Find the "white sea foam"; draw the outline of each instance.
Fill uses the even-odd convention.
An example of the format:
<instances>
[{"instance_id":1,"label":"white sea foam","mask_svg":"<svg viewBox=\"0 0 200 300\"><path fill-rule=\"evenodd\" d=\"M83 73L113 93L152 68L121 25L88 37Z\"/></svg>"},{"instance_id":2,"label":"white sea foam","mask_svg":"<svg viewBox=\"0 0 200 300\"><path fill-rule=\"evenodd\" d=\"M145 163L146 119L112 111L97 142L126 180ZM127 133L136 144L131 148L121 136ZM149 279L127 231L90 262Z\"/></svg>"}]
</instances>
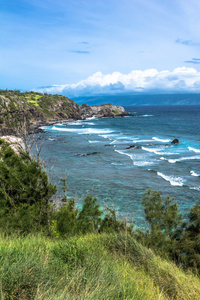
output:
<instances>
[{"instance_id":1,"label":"white sea foam","mask_svg":"<svg viewBox=\"0 0 200 300\"><path fill-rule=\"evenodd\" d=\"M190 189L200 191L200 186L196 187L190 187Z\"/></svg>"},{"instance_id":2,"label":"white sea foam","mask_svg":"<svg viewBox=\"0 0 200 300\"><path fill-rule=\"evenodd\" d=\"M146 114L147 115L141 115L141 117L152 117L154 115L150 115Z\"/></svg>"},{"instance_id":3,"label":"white sea foam","mask_svg":"<svg viewBox=\"0 0 200 300\"><path fill-rule=\"evenodd\" d=\"M114 140L109 144L114 144L118 141Z\"/></svg>"},{"instance_id":4,"label":"white sea foam","mask_svg":"<svg viewBox=\"0 0 200 300\"><path fill-rule=\"evenodd\" d=\"M55 139L49 138L48 139L48 140L53 141L55 141Z\"/></svg>"},{"instance_id":5,"label":"white sea foam","mask_svg":"<svg viewBox=\"0 0 200 300\"><path fill-rule=\"evenodd\" d=\"M84 122L84 124L93 126L94 125L96 124L92 122Z\"/></svg>"},{"instance_id":6,"label":"white sea foam","mask_svg":"<svg viewBox=\"0 0 200 300\"><path fill-rule=\"evenodd\" d=\"M200 175L200 174L198 174L194 171L190 171L190 173L192 176L199 177Z\"/></svg>"},{"instance_id":7,"label":"white sea foam","mask_svg":"<svg viewBox=\"0 0 200 300\"><path fill-rule=\"evenodd\" d=\"M74 121L72 122L68 122L65 124L72 126L80 126L82 123L82 121ZM58 125L63 125L61 124L55 124Z\"/></svg>"},{"instance_id":8,"label":"white sea foam","mask_svg":"<svg viewBox=\"0 0 200 300\"><path fill-rule=\"evenodd\" d=\"M157 175L161 177L167 181L169 181L171 185L176 186L183 186L185 180L184 179L180 177L170 176L165 175L160 172L157 172Z\"/></svg>"},{"instance_id":9,"label":"white sea foam","mask_svg":"<svg viewBox=\"0 0 200 300\"><path fill-rule=\"evenodd\" d=\"M149 142L153 142L152 138L151 140L133 140L133 143L142 143Z\"/></svg>"},{"instance_id":10,"label":"white sea foam","mask_svg":"<svg viewBox=\"0 0 200 300\"><path fill-rule=\"evenodd\" d=\"M101 141L94 141L88 140L89 143L97 143Z\"/></svg>"},{"instance_id":11,"label":"white sea foam","mask_svg":"<svg viewBox=\"0 0 200 300\"><path fill-rule=\"evenodd\" d=\"M126 140L132 140L132 137L130 136L120 136L119 139L121 140L125 139Z\"/></svg>"},{"instance_id":12,"label":"white sea foam","mask_svg":"<svg viewBox=\"0 0 200 300\"><path fill-rule=\"evenodd\" d=\"M134 155L132 155L123 151L117 150L115 150L117 153L128 156L129 157L130 157L133 162L134 165L139 166L143 166L152 165L153 163L154 162L150 162L142 160L134 160Z\"/></svg>"},{"instance_id":13,"label":"white sea foam","mask_svg":"<svg viewBox=\"0 0 200 300\"><path fill-rule=\"evenodd\" d=\"M120 154L129 156L133 161L133 156L130 154L119 150L115 150L116 152Z\"/></svg>"},{"instance_id":14,"label":"white sea foam","mask_svg":"<svg viewBox=\"0 0 200 300\"><path fill-rule=\"evenodd\" d=\"M173 163L174 163L186 160L193 160L200 159L200 156L191 156L189 157L184 157L177 159L169 159L168 162Z\"/></svg>"},{"instance_id":15,"label":"white sea foam","mask_svg":"<svg viewBox=\"0 0 200 300\"><path fill-rule=\"evenodd\" d=\"M84 131L79 133L80 134L99 134L105 133L109 133L113 132L110 130L98 129L86 128L88 129L84 129Z\"/></svg>"},{"instance_id":16,"label":"white sea foam","mask_svg":"<svg viewBox=\"0 0 200 300\"><path fill-rule=\"evenodd\" d=\"M142 148L141 146L142 150L146 151L151 152L158 155L163 154L158 151L161 151L162 149L148 148L142 146Z\"/></svg>"},{"instance_id":17,"label":"white sea foam","mask_svg":"<svg viewBox=\"0 0 200 300\"><path fill-rule=\"evenodd\" d=\"M97 134L110 133L113 131L109 130L100 129L86 128L82 129L68 128L59 128L55 126L54 127L53 125L52 130L55 130L65 132L75 132L79 134Z\"/></svg>"},{"instance_id":18,"label":"white sea foam","mask_svg":"<svg viewBox=\"0 0 200 300\"><path fill-rule=\"evenodd\" d=\"M108 135L98 135L101 137L106 138L104 139L108 138Z\"/></svg>"},{"instance_id":19,"label":"white sea foam","mask_svg":"<svg viewBox=\"0 0 200 300\"><path fill-rule=\"evenodd\" d=\"M141 160L142 161L134 161L134 165L139 166L148 166L153 164L153 162L149 162Z\"/></svg>"},{"instance_id":20,"label":"white sea foam","mask_svg":"<svg viewBox=\"0 0 200 300\"><path fill-rule=\"evenodd\" d=\"M159 152L160 155L172 155L176 154L176 155L180 153L165 152Z\"/></svg>"},{"instance_id":21,"label":"white sea foam","mask_svg":"<svg viewBox=\"0 0 200 300\"><path fill-rule=\"evenodd\" d=\"M171 141L168 139L160 139L156 137L151 138L156 141L157 141L161 142L166 143Z\"/></svg>"},{"instance_id":22,"label":"white sea foam","mask_svg":"<svg viewBox=\"0 0 200 300\"><path fill-rule=\"evenodd\" d=\"M196 153L200 153L200 149L197 149L190 147L187 148L191 151L194 151Z\"/></svg>"},{"instance_id":23,"label":"white sea foam","mask_svg":"<svg viewBox=\"0 0 200 300\"><path fill-rule=\"evenodd\" d=\"M92 125L90 126L96 125L92 122L78 121L74 121L76 122L68 122L67 125L73 126L88 125ZM57 124L55 125L59 125L61 124Z\"/></svg>"},{"instance_id":24,"label":"white sea foam","mask_svg":"<svg viewBox=\"0 0 200 300\"><path fill-rule=\"evenodd\" d=\"M74 132L78 132L79 130L83 130L81 129L66 128L61 128L54 126L50 129L58 131Z\"/></svg>"},{"instance_id":25,"label":"white sea foam","mask_svg":"<svg viewBox=\"0 0 200 300\"><path fill-rule=\"evenodd\" d=\"M94 116L92 117L86 118L86 120L93 120L97 118Z\"/></svg>"}]
</instances>

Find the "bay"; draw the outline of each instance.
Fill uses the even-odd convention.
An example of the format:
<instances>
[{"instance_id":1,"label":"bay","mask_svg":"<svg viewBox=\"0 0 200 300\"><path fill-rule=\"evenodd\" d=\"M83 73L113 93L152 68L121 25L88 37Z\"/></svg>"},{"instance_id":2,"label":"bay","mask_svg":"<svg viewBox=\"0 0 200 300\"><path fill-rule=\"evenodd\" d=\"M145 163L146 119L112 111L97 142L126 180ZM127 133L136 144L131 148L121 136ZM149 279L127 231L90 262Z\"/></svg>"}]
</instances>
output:
<instances>
[{"instance_id":1,"label":"bay","mask_svg":"<svg viewBox=\"0 0 200 300\"><path fill-rule=\"evenodd\" d=\"M133 219L136 224L141 225L144 221L144 214L141 199L145 191L149 188L159 190L163 196L169 195L175 198L182 212L186 215L190 207L200 198L200 106L182 106L142 107L137 106L133 107L125 107L126 111L142 116L134 117L104 118L100 119L96 118L51 126L45 128L46 134L38 134L38 144L43 143L41 157L47 164L47 170L51 169L50 178L59 185L58 195L62 192L59 177L67 176L68 196L76 198L79 204L87 194L92 194L99 199L101 206L108 205L115 206L119 214ZM166 146L175 138L179 138L179 145ZM126 149L134 144L135 148Z\"/></svg>"}]
</instances>

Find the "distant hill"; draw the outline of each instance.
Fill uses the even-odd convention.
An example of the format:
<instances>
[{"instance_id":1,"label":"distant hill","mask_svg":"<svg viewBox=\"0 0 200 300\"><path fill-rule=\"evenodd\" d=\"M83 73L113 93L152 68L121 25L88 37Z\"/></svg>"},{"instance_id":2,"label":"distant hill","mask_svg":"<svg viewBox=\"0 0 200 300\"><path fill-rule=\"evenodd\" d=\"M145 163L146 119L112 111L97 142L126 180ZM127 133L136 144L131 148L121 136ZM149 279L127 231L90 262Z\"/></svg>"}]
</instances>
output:
<instances>
[{"instance_id":1,"label":"distant hill","mask_svg":"<svg viewBox=\"0 0 200 300\"><path fill-rule=\"evenodd\" d=\"M119 95L106 95L78 97L76 97L72 98L79 104L85 103L89 105L102 104L107 103L111 103L115 105L130 106L160 106L183 105L200 105L200 94L148 94L140 94L130 95L126 94L121 94Z\"/></svg>"}]
</instances>

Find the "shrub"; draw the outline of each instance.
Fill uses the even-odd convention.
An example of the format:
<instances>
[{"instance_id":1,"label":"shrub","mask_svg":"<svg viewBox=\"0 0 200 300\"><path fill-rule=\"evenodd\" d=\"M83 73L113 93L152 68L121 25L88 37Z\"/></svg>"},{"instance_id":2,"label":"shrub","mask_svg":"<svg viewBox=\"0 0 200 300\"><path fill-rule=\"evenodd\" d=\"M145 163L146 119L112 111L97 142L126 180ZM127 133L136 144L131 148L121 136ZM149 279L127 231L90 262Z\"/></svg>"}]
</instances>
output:
<instances>
[{"instance_id":1,"label":"shrub","mask_svg":"<svg viewBox=\"0 0 200 300\"><path fill-rule=\"evenodd\" d=\"M0 227L10 231L14 229L22 232L27 233L34 229L41 229L41 226L49 227L50 223L50 206L49 201L56 191L56 186L48 182L48 174L43 169L40 163L31 158L28 154L22 151L19 156L6 142L1 140L0 167Z\"/></svg>"}]
</instances>

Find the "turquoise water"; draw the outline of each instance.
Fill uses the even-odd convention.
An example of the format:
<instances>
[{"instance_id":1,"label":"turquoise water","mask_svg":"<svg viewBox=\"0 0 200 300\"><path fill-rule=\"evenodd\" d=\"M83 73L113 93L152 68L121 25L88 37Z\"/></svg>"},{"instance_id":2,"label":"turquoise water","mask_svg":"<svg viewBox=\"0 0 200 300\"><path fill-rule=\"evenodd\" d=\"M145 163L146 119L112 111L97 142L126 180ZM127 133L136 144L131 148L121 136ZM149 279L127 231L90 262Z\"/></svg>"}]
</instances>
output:
<instances>
[{"instance_id":1,"label":"turquoise water","mask_svg":"<svg viewBox=\"0 0 200 300\"><path fill-rule=\"evenodd\" d=\"M150 188L159 190L164 196L169 195L175 198L184 214L188 212L189 207L199 200L200 192L200 106L180 106L178 107L126 107L126 111L144 115L139 117L109 118L100 119L96 118L46 127L46 133L37 135L42 139L37 142L41 143L44 140L41 156L47 163L47 169L53 168L51 172L51 179L58 183L60 178L67 174L68 195L77 199L80 203L87 193L93 193L97 198L102 206L106 204L115 206L120 214L134 218L136 224L140 224L144 217L141 199L146 189ZM174 138L179 138L180 144L166 147ZM131 145L135 145L138 149L125 149ZM98 153L91 155L85 155L94 152Z\"/></svg>"}]
</instances>

